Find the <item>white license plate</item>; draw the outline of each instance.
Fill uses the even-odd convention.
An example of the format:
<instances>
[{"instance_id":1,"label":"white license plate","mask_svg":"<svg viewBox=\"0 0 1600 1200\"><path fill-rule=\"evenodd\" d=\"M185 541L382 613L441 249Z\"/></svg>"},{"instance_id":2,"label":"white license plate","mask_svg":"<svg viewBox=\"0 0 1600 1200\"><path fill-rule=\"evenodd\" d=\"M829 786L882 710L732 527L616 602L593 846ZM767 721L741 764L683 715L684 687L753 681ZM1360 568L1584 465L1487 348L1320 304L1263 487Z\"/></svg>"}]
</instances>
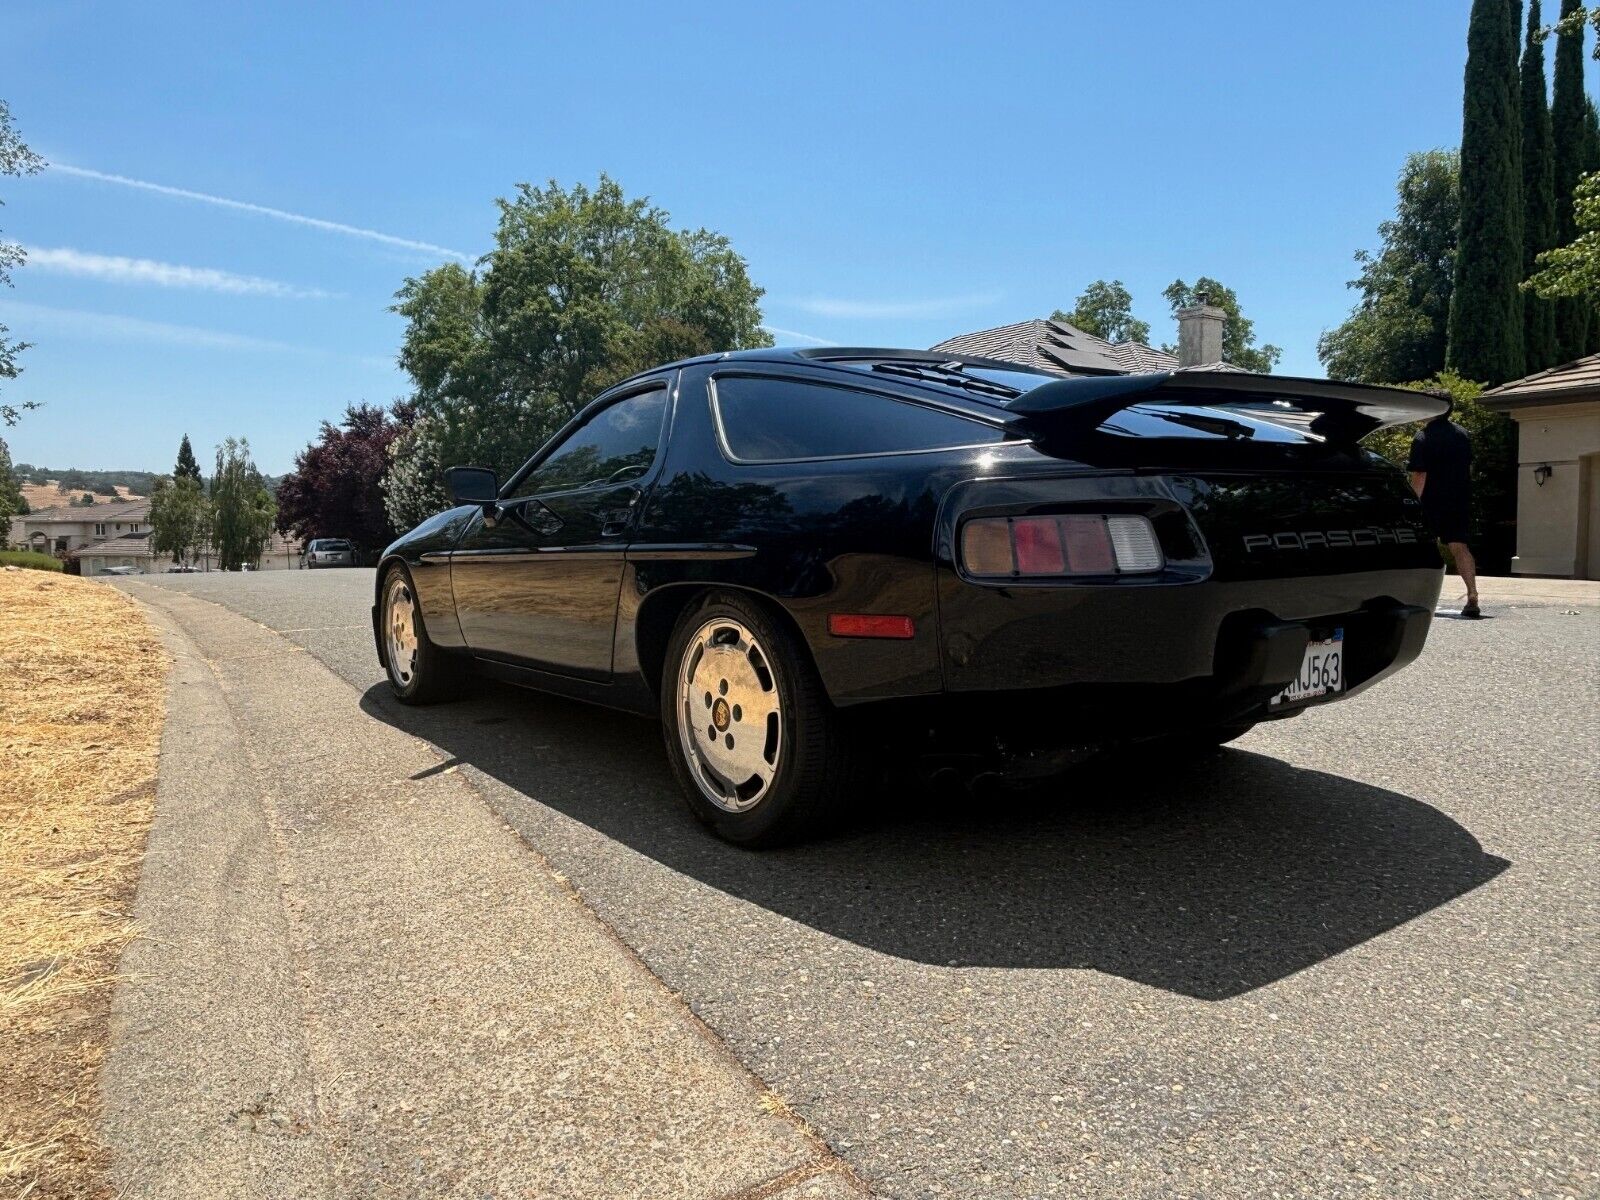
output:
<instances>
[{"instance_id":1,"label":"white license plate","mask_svg":"<svg viewBox=\"0 0 1600 1200\"><path fill-rule=\"evenodd\" d=\"M1270 708L1334 694L1342 690L1344 682L1343 663L1343 630L1337 628L1330 639L1310 641L1306 647L1298 677L1270 701Z\"/></svg>"}]
</instances>

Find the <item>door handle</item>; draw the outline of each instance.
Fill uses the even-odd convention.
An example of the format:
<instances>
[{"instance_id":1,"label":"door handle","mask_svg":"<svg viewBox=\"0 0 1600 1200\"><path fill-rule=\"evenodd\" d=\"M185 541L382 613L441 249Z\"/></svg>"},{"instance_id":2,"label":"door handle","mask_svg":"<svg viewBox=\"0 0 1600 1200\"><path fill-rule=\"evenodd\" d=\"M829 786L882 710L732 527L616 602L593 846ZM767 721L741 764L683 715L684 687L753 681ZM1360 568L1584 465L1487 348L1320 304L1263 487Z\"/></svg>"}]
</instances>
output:
<instances>
[{"instance_id":1,"label":"door handle","mask_svg":"<svg viewBox=\"0 0 1600 1200\"><path fill-rule=\"evenodd\" d=\"M625 497L624 505L603 511L599 514L601 522L600 532L602 537L615 537L627 533L631 525L634 512L642 493L638 488L629 488L619 493L619 498Z\"/></svg>"}]
</instances>

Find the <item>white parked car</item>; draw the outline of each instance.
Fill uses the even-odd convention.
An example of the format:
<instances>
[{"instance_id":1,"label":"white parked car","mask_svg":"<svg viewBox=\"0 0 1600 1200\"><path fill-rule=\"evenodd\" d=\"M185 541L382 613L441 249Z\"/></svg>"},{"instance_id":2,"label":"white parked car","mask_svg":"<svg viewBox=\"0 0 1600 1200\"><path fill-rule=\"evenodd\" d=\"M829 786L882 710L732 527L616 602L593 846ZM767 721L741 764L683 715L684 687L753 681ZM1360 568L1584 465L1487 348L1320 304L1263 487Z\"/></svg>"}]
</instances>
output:
<instances>
[{"instance_id":1,"label":"white parked car","mask_svg":"<svg viewBox=\"0 0 1600 1200\"><path fill-rule=\"evenodd\" d=\"M327 567L352 567L357 565L357 557L353 544L345 539L322 538L309 541L302 554L302 566L307 569Z\"/></svg>"}]
</instances>

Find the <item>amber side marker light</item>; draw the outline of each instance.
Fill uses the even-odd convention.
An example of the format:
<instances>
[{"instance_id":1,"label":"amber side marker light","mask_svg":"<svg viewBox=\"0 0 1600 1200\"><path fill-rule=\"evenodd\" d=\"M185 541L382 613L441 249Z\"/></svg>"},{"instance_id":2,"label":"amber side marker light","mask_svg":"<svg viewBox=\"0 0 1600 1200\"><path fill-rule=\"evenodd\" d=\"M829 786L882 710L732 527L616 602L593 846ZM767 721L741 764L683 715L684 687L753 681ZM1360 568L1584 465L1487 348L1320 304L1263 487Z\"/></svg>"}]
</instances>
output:
<instances>
[{"instance_id":1,"label":"amber side marker light","mask_svg":"<svg viewBox=\"0 0 1600 1200\"><path fill-rule=\"evenodd\" d=\"M909 616L862 614L830 614L828 620L828 632L835 637L866 638L911 639L915 634L914 620Z\"/></svg>"}]
</instances>

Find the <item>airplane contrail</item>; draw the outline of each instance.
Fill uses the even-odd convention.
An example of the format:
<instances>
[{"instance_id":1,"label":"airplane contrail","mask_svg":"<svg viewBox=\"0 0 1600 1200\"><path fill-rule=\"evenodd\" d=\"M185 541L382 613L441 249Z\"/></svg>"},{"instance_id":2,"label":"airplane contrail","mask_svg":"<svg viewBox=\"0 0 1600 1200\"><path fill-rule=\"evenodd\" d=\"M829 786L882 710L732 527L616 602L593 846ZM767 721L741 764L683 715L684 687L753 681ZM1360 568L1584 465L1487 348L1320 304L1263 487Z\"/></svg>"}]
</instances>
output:
<instances>
[{"instance_id":1,"label":"airplane contrail","mask_svg":"<svg viewBox=\"0 0 1600 1200\"><path fill-rule=\"evenodd\" d=\"M210 194L59 163L51 163L47 170L74 177L99 181L269 217L291 223L368 240L405 249L446 256L464 262L473 262L473 256L428 242L400 237L382 232Z\"/></svg>"}]
</instances>

